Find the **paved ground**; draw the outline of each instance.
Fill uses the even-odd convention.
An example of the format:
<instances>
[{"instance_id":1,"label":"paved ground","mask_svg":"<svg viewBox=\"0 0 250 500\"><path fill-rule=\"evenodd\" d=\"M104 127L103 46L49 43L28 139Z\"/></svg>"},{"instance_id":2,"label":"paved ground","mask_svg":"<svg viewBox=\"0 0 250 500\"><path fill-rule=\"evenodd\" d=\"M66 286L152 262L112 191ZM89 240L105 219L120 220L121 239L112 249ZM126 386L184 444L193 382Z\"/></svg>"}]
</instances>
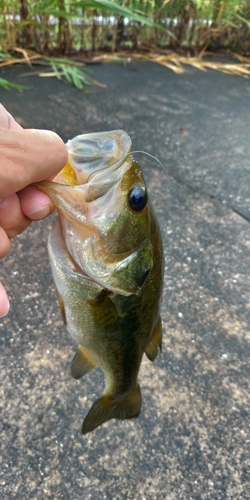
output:
<instances>
[{"instance_id":1,"label":"paved ground","mask_svg":"<svg viewBox=\"0 0 250 500\"><path fill-rule=\"evenodd\" d=\"M0 91L1 100L24 126L55 129L65 140L79 133L123 128L133 137L134 149L143 149L158 156L170 174L166 174L152 161L140 155L161 225L165 250L165 282L162 313L164 328L163 354L152 364L144 359L140 375L144 407L140 417L132 421L111 421L83 438L80 433L82 419L96 397L103 392L103 374L98 369L79 382L70 378L69 369L74 347L62 323L51 277L46 248L46 240L52 220L36 224L14 242L12 253L1 263L1 276L9 291L12 305L10 315L0 322L1 440L0 496L2 500L22 499L103 500L201 500L250 499L250 401L249 390L250 368L250 302L249 279L250 251L250 140L250 81L213 72L203 73L191 68L179 77L161 66L140 62L125 66L118 64L98 65L94 67L94 77L108 86L104 89L94 86L86 94L55 80L32 77L27 80L30 89L22 93ZM1 71L1 76L23 82L21 74L29 70L14 68Z\"/></svg>"}]
</instances>

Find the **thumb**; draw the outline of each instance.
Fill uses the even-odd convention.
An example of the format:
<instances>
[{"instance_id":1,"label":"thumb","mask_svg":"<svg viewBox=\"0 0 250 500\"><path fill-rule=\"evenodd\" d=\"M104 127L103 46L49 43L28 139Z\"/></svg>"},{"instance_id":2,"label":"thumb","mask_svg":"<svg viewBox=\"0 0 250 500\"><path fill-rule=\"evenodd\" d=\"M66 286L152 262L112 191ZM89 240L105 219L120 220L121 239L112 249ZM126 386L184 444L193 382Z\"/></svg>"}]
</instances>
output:
<instances>
[{"instance_id":1,"label":"thumb","mask_svg":"<svg viewBox=\"0 0 250 500\"><path fill-rule=\"evenodd\" d=\"M0 149L1 153L0 162L2 166L1 171L0 199L10 196L30 184L49 178L53 178L63 167L67 162L68 155L66 147L61 138L55 132L33 129L23 129L17 130L0 128Z\"/></svg>"}]
</instances>

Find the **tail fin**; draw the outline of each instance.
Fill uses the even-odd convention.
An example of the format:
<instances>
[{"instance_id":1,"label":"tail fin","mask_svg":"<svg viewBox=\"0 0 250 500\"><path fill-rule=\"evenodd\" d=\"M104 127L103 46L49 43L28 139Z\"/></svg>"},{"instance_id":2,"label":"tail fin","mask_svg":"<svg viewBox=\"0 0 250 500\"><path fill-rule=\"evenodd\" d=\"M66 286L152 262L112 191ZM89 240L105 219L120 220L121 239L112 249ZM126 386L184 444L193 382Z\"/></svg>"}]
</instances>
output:
<instances>
[{"instance_id":1,"label":"tail fin","mask_svg":"<svg viewBox=\"0 0 250 500\"><path fill-rule=\"evenodd\" d=\"M128 419L136 417L140 414L141 408L141 397L140 386L138 385L134 392L122 400L116 400L110 396L104 394L100 399L96 400L89 412L85 418L82 427L82 434L85 434L91 431L105 422L113 418L122 419Z\"/></svg>"}]
</instances>

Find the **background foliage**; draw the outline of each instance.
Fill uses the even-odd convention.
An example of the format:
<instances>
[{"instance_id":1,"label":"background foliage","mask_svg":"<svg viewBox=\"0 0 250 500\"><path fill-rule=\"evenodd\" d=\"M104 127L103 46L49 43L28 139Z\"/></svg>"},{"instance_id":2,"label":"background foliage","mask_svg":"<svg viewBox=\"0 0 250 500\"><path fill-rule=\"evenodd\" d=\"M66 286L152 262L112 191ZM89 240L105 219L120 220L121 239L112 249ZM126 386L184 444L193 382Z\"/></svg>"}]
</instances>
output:
<instances>
[{"instance_id":1,"label":"background foliage","mask_svg":"<svg viewBox=\"0 0 250 500\"><path fill-rule=\"evenodd\" d=\"M207 48L212 49L223 48L246 53L250 52L250 0L241 1L235 0L86 0L81 1L65 0L0 0L0 49L2 53L11 52L16 47L31 49L43 54L61 54L68 55L75 51L131 49L159 47L161 48L170 47L176 50L191 50L196 53L204 52Z\"/></svg>"}]
</instances>

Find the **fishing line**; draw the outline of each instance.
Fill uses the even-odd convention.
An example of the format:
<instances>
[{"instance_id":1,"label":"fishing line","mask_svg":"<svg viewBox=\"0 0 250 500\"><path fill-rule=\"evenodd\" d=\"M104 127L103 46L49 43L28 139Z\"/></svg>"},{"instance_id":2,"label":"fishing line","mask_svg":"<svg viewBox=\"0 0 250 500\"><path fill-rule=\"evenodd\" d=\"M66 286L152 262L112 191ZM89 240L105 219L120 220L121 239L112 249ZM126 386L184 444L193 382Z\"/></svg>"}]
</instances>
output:
<instances>
[{"instance_id":1,"label":"fishing line","mask_svg":"<svg viewBox=\"0 0 250 500\"><path fill-rule=\"evenodd\" d=\"M103 171L107 168L113 167L112 166L116 163L118 163L117 168L125 161L128 157L138 153L144 154L155 160L159 163L163 170L166 175L170 175L166 168L158 158L151 154L145 151L137 150L139 151L130 151L126 153L117 160L117 158L114 162L104 166L101 168L95 171L90 173L88 178L87 181L88 182L90 181L91 177L95 175L97 171L99 172ZM108 156L104 154L103 154L99 156L102 157L108 160Z\"/></svg>"},{"instance_id":2,"label":"fishing line","mask_svg":"<svg viewBox=\"0 0 250 500\"><path fill-rule=\"evenodd\" d=\"M139 151L134 151L130 152L127 156L138 153L144 154L155 160L159 163L163 170L166 174L169 174L167 170L160 160L158 158L151 154L145 151L143 151L137 150Z\"/></svg>"},{"instance_id":3,"label":"fishing line","mask_svg":"<svg viewBox=\"0 0 250 500\"><path fill-rule=\"evenodd\" d=\"M155 160L161 167L166 175L180 183L187 186L193 190L200 193L200 194L204 194L210 198L217 201L221 205L225 206L220 199L208 192L207 190L203 189L189 181L185 179L176 173L169 171L168 170L157 157L145 151L134 151L126 153L119 159L119 163L117 169L121 164L124 161L131 155L139 153L144 154ZM245 220L250 221L250 217L243 212L239 209L229 204L226 204L231 210L240 216ZM91 172L89 176L87 180L88 183L90 179L96 172ZM118 161L116 160L108 166L111 167ZM104 170L108 167L104 166L103 168L99 169L99 172ZM107 155L103 155L107 160Z\"/></svg>"},{"instance_id":4,"label":"fishing line","mask_svg":"<svg viewBox=\"0 0 250 500\"><path fill-rule=\"evenodd\" d=\"M162 168L165 174L170 177L176 180L181 183L186 185L195 190L199 190L199 188L193 184L189 181L188 181L177 174L168 170L162 163L158 158L151 154L145 151L132 151L132 152L126 155L127 156L131 155L134 153L141 153L146 155L152 158L158 162Z\"/></svg>"},{"instance_id":5,"label":"fishing line","mask_svg":"<svg viewBox=\"0 0 250 500\"><path fill-rule=\"evenodd\" d=\"M225 204L218 198L204 189L198 186L187 180L175 173L168 171L167 169L161 162L158 158L151 154L147 152L143 151L133 151L127 155L126 156L132 155L134 153L141 153L147 155L155 160L159 163L163 170L166 175L171 177L182 184L183 184L195 191L205 195L209 197L211 199L216 201L221 205L225 206ZM250 221L250 217L243 212L239 209L230 204L227 203L226 206L232 210L234 212L249 222Z\"/></svg>"}]
</instances>

